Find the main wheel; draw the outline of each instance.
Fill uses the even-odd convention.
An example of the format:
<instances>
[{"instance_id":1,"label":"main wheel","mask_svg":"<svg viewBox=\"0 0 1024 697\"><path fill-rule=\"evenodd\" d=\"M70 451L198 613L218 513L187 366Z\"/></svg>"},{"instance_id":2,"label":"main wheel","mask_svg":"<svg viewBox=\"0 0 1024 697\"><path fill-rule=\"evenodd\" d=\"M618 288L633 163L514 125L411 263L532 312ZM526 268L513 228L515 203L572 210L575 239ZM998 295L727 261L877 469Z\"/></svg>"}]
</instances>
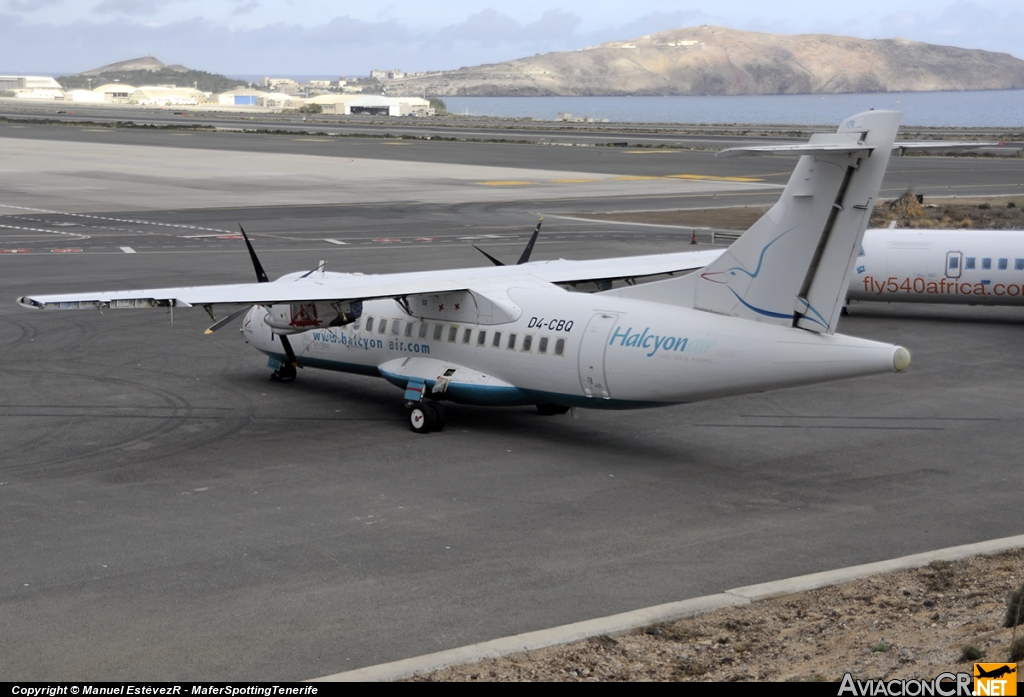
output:
<instances>
[{"instance_id":1,"label":"main wheel","mask_svg":"<svg viewBox=\"0 0 1024 697\"><path fill-rule=\"evenodd\" d=\"M553 404L538 404L536 407L539 414L546 416L558 415L567 413L570 410L568 406Z\"/></svg>"},{"instance_id":2,"label":"main wheel","mask_svg":"<svg viewBox=\"0 0 1024 697\"><path fill-rule=\"evenodd\" d=\"M434 416L435 421L432 430L440 432L444 429L446 422L446 414L442 405L435 401L428 401L424 403L428 409L432 411Z\"/></svg>"},{"instance_id":3,"label":"main wheel","mask_svg":"<svg viewBox=\"0 0 1024 697\"><path fill-rule=\"evenodd\" d=\"M434 411L428 406L421 402L411 408L409 414L409 421L411 429L416 433L424 434L428 433L433 429L436 422L436 417Z\"/></svg>"}]
</instances>

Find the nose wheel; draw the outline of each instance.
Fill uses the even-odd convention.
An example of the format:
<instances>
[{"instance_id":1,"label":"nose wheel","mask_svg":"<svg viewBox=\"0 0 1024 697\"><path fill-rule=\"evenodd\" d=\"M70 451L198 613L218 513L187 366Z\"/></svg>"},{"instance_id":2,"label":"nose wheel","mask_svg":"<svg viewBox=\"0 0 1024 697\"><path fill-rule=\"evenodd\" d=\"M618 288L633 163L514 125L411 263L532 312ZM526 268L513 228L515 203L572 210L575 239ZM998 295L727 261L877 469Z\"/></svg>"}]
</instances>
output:
<instances>
[{"instance_id":1,"label":"nose wheel","mask_svg":"<svg viewBox=\"0 0 1024 697\"><path fill-rule=\"evenodd\" d=\"M548 404L537 404L536 408L539 414L545 416L561 415L567 413L570 408L564 405Z\"/></svg>"},{"instance_id":2,"label":"nose wheel","mask_svg":"<svg viewBox=\"0 0 1024 697\"><path fill-rule=\"evenodd\" d=\"M422 401L411 405L409 412L409 423L412 430L416 433L425 434L430 432L443 430L446 421L443 407L438 403L431 401Z\"/></svg>"},{"instance_id":3,"label":"nose wheel","mask_svg":"<svg viewBox=\"0 0 1024 697\"><path fill-rule=\"evenodd\" d=\"M283 382L289 382L294 381L297 375L297 370L295 366L290 363L283 363L280 367L273 371L271 375L271 380Z\"/></svg>"}]
</instances>

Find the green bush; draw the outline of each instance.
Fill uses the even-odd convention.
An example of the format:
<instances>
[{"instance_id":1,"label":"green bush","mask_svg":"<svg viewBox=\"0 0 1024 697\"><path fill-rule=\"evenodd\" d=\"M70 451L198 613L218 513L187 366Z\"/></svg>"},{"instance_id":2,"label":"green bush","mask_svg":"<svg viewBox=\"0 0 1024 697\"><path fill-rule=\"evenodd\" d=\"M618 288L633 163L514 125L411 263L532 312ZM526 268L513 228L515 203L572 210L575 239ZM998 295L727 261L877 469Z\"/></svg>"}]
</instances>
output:
<instances>
[{"instance_id":1,"label":"green bush","mask_svg":"<svg viewBox=\"0 0 1024 697\"><path fill-rule=\"evenodd\" d=\"M1024 637L1020 637L1010 645L1010 651L1008 659L1009 662L1019 662L1024 661Z\"/></svg>"},{"instance_id":2,"label":"green bush","mask_svg":"<svg viewBox=\"0 0 1024 697\"><path fill-rule=\"evenodd\" d=\"M1006 614L1003 626L1007 629L1024 623L1024 582L1010 596L1008 601Z\"/></svg>"},{"instance_id":3,"label":"green bush","mask_svg":"<svg viewBox=\"0 0 1024 697\"><path fill-rule=\"evenodd\" d=\"M969 644L962 647L962 649L959 660L962 662L970 662L977 661L984 657L985 653L983 649L971 644Z\"/></svg>"}]
</instances>

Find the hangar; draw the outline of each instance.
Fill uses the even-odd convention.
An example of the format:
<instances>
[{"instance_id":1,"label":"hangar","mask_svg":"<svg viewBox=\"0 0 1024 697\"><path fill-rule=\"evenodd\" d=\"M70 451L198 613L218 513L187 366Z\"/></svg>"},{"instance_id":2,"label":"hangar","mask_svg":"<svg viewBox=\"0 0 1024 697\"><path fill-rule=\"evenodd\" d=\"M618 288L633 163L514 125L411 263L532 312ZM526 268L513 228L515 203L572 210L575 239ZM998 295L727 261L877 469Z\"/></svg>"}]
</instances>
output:
<instances>
[{"instance_id":1,"label":"hangar","mask_svg":"<svg viewBox=\"0 0 1024 697\"><path fill-rule=\"evenodd\" d=\"M373 95L343 94L341 95L322 95L311 98L307 103L321 105L324 114L350 115L361 114L395 116L431 116L434 112L428 100L416 97L389 97Z\"/></svg>"}]
</instances>

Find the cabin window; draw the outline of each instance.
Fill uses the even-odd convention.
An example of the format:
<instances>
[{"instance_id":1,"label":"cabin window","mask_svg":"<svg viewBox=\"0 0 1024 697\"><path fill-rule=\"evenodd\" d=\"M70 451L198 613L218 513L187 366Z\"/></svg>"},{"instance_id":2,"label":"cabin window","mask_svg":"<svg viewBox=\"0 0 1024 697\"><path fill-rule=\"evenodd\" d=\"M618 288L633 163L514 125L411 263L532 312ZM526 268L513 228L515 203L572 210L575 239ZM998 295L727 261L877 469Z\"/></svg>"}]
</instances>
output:
<instances>
[{"instance_id":1,"label":"cabin window","mask_svg":"<svg viewBox=\"0 0 1024 697\"><path fill-rule=\"evenodd\" d=\"M448 341L452 343L456 342L458 331L458 327L455 325L450 325L448 333Z\"/></svg>"},{"instance_id":2,"label":"cabin window","mask_svg":"<svg viewBox=\"0 0 1024 697\"><path fill-rule=\"evenodd\" d=\"M495 332L492 344L492 347L499 348L501 343L502 333L500 332Z\"/></svg>"},{"instance_id":3,"label":"cabin window","mask_svg":"<svg viewBox=\"0 0 1024 697\"><path fill-rule=\"evenodd\" d=\"M427 335L429 326L428 323L423 322L420 326L419 330L418 335L420 339L425 339Z\"/></svg>"},{"instance_id":4,"label":"cabin window","mask_svg":"<svg viewBox=\"0 0 1024 697\"><path fill-rule=\"evenodd\" d=\"M1014 265L1015 270L1024 270L1024 259L1015 259L1015 267Z\"/></svg>"},{"instance_id":5,"label":"cabin window","mask_svg":"<svg viewBox=\"0 0 1024 697\"><path fill-rule=\"evenodd\" d=\"M486 331L481 331L478 333L477 344L479 346L485 346L486 342Z\"/></svg>"},{"instance_id":6,"label":"cabin window","mask_svg":"<svg viewBox=\"0 0 1024 697\"><path fill-rule=\"evenodd\" d=\"M971 270L976 268L976 258L972 257L967 257L965 260L965 269Z\"/></svg>"},{"instance_id":7,"label":"cabin window","mask_svg":"<svg viewBox=\"0 0 1024 697\"><path fill-rule=\"evenodd\" d=\"M396 319L392 321L391 333L396 336L400 334L401 324L401 320Z\"/></svg>"},{"instance_id":8,"label":"cabin window","mask_svg":"<svg viewBox=\"0 0 1024 697\"><path fill-rule=\"evenodd\" d=\"M959 268L959 257L954 255L948 256L948 265L950 270L954 270Z\"/></svg>"},{"instance_id":9,"label":"cabin window","mask_svg":"<svg viewBox=\"0 0 1024 697\"><path fill-rule=\"evenodd\" d=\"M468 344L471 342L472 330L471 328L464 329L463 339L462 344Z\"/></svg>"},{"instance_id":10,"label":"cabin window","mask_svg":"<svg viewBox=\"0 0 1024 697\"><path fill-rule=\"evenodd\" d=\"M565 340L561 338L556 340L554 354L561 357L564 353L565 344Z\"/></svg>"},{"instance_id":11,"label":"cabin window","mask_svg":"<svg viewBox=\"0 0 1024 697\"><path fill-rule=\"evenodd\" d=\"M381 319L378 323L378 334L385 334L387 329L387 321L385 318L381 318Z\"/></svg>"},{"instance_id":12,"label":"cabin window","mask_svg":"<svg viewBox=\"0 0 1024 697\"><path fill-rule=\"evenodd\" d=\"M434 341L441 341L443 332L443 325L439 324L436 324L434 329L433 336Z\"/></svg>"},{"instance_id":13,"label":"cabin window","mask_svg":"<svg viewBox=\"0 0 1024 697\"><path fill-rule=\"evenodd\" d=\"M538 353L543 354L547 354L548 342L548 337L540 337L538 345Z\"/></svg>"},{"instance_id":14,"label":"cabin window","mask_svg":"<svg viewBox=\"0 0 1024 697\"><path fill-rule=\"evenodd\" d=\"M522 351L527 352L531 350L532 346L533 335L526 335L523 340Z\"/></svg>"},{"instance_id":15,"label":"cabin window","mask_svg":"<svg viewBox=\"0 0 1024 697\"><path fill-rule=\"evenodd\" d=\"M866 253L863 245L860 246L858 257L862 257L866 256Z\"/></svg>"},{"instance_id":16,"label":"cabin window","mask_svg":"<svg viewBox=\"0 0 1024 697\"><path fill-rule=\"evenodd\" d=\"M413 322L407 322L404 334L405 337L412 338L412 332L414 324Z\"/></svg>"},{"instance_id":17,"label":"cabin window","mask_svg":"<svg viewBox=\"0 0 1024 697\"><path fill-rule=\"evenodd\" d=\"M366 321L366 326L365 328L367 333L372 333L374 325L374 317L368 317Z\"/></svg>"},{"instance_id":18,"label":"cabin window","mask_svg":"<svg viewBox=\"0 0 1024 697\"><path fill-rule=\"evenodd\" d=\"M991 258L983 258L982 261L982 269L986 270L990 270L991 268Z\"/></svg>"},{"instance_id":19,"label":"cabin window","mask_svg":"<svg viewBox=\"0 0 1024 697\"><path fill-rule=\"evenodd\" d=\"M517 339L517 334L511 333L508 338L507 348L511 350L515 348Z\"/></svg>"},{"instance_id":20,"label":"cabin window","mask_svg":"<svg viewBox=\"0 0 1024 697\"><path fill-rule=\"evenodd\" d=\"M1008 259L1004 258L1000 258L997 265L999 270L1007 270L1008 266Z\"/></svg>"}]
</instances>

